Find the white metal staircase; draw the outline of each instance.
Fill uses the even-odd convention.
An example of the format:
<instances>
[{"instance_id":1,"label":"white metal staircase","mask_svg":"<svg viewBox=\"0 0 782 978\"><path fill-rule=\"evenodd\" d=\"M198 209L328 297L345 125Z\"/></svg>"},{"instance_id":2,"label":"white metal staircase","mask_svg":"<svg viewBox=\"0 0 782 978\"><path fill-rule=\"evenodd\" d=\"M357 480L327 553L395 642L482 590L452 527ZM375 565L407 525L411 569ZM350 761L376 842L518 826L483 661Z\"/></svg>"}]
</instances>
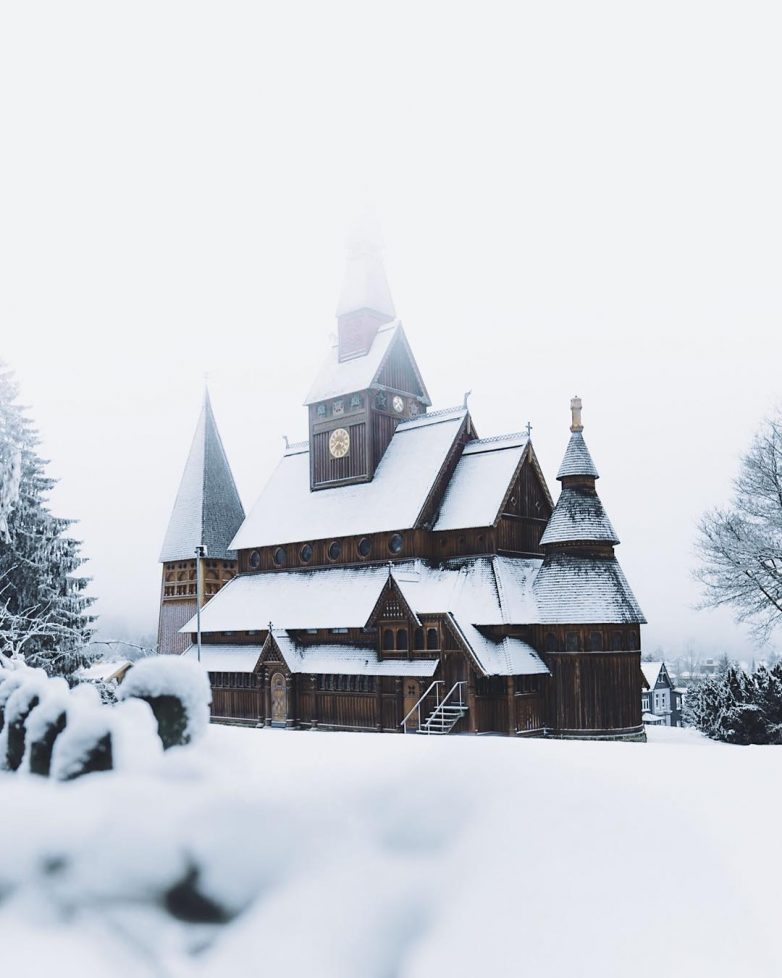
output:
<instances>
[{"instance_id":1,"label":"white metal staircase","mask_svg":"<svg viewBox=\"0 0 782 978\"><path fill-rule=\"evenodd\" d=\"M401 724L404 732L408 732L408 725L413 714L417 713L417 722L416 732L420 734L435 735L444 735L450 733L458 722L468 713L468 706L464 703L463 688L468 684L463 681L455 683L445 696L440 700L440 686L444 685L444 681L434 681L427 689L403 720ZM421 719L421 705L433 690L435 691L436 705L425 719Z\"/></svg>"}]
</instances>

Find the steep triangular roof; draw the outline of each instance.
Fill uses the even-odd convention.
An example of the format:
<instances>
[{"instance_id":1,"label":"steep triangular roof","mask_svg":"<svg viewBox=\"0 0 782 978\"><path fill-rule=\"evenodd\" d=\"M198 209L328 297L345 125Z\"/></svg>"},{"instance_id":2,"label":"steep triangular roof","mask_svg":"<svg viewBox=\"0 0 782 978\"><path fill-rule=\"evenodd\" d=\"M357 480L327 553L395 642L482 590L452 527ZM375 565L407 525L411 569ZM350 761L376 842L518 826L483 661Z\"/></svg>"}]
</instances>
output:
<instances>
[{"instance_id":1,"label":"steep triangular roof","mask_svg":"<svg viewBox=\"0 0 782 978\"><path fill-rule=\"evenodd\" d=\"M568 542L598 542L613 545L619 544L619 540L599 498L594 492L575 487L565 486L562 491L541 539L541 545Z\"/></svg>"},{"instance_id":2,"label":"steep triangular roof","mask_svg":"<svg viewBox=\"0 0 782 978\"><path fill-rule=\"evenodd\" d=\"M422 404L431 405L431 400L400 321L395 320L380 327L367 353L345 361L339 359L338 343L334 341L305 399L305 405L380 386L379 378L397 343L401 345L409 361L411 369L421 391L419 399Z\"/></svg>"},{"instance_id":3,"label":"steep triangular roof","mask_svg":"<svg viewBox=\"0 0 782 978\"><path fill-rule=\"evenodd\" d=\"M244 511L219 434L212 409L209 394L205 392L201 412L166 533L160 557L161 562L193 558L196 546L206 545L209 558L223 558L229 555L229 545L244 519Z\"/></svg>"}]
</instances>

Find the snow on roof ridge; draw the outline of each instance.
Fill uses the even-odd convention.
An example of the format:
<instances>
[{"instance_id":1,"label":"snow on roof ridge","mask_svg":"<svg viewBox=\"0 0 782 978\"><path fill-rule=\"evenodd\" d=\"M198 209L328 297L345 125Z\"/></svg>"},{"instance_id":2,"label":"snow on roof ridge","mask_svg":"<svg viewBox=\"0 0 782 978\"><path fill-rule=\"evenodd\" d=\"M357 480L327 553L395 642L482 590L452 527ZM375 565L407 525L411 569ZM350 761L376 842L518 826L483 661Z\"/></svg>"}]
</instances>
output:
<instances>
[{"instance_id":1,"label":"snow on roof ridge","mask_svg":"<svg viewBox=\"0 0 782 978\"><path fill-rule=\"evenodd\" d=\"M525 444L529 441L529 436L527 432L524 431L483 438L474 439L467 443L462 454L479 454L482 452L518 447Z\"/></svg>"},{"instance_id":2,"label":"snow on roof ridge","mask_svg":"<svg viewBox=\"0 0 782 978\"><path fill-rule=\"evenodd\" d=\"M458 416L465 416L469 411L462 406L458 406L425 413L416 417L400 423L396 428L396 432L409 430L442 421L450 420Z\"/></svg>"},{"instance_id":3,"label":"snow on roof ridge","mask_svg":"<svg viewBox=\"0 0 782 978\"><path fill-rule=\"evenodd\" d=\"M300 454L307 452L309 452L309 442L306 440L297 442L289 443L283 453L283 457Z\"/></svg>"}]
</instances>

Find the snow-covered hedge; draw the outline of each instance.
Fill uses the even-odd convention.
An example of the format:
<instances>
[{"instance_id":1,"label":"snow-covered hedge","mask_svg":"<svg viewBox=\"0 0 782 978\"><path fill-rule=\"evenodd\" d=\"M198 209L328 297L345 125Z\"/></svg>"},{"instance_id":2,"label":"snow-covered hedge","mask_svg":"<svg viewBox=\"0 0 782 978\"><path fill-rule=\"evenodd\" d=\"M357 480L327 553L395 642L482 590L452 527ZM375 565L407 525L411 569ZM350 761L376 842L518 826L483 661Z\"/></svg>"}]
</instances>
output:
<instances>
[{"instance_id":1,"label":"snow-covered hedge","mask_svg":"<svg viewBox=\"0 0 782 978\"><path fill-rule=\"evenodd\" d=\"M187 744L203 735L209 723L209 706L211 702L211 689L207 673L199 663L173 655L163 655L144 659L136 663L126 676L118 691L118 699L123 700L133 697L146 701L150 705L158 724L158 733L165 749L175 746Z\"/></svg>"},{"instance_id":2,"label":"snow-covered hedge","mask_svg":"<svg viewBox=\"0 0 782 978\"><path fill-rule=\"evenodd\" d=\"M41 669L31 669L20 663L0 670L0 767L12 771L21 770L66 781L88 773L111 770L139 771L159 758L163 749L192 742L203 734L209 722L210 688L207 673L198 665L168 655L144 660L129 671L117 705L104 705L96 688L84 684L70 691L66 680L49 678Z\"/></svg>"}]
</instances>

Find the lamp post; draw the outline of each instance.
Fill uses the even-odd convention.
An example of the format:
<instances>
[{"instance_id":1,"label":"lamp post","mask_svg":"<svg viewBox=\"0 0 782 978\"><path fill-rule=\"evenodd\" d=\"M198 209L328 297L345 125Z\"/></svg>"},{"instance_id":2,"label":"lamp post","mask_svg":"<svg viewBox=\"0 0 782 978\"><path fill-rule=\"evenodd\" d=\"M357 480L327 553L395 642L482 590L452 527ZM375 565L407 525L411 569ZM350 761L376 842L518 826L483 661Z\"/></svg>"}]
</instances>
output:
<instances>
[{"instance_id":1,"label":"lamp post","mask_svg":"<svg viewBox=\"0 0 782 978\"><path fill-rule=\"evenodd\" d=\"M197 623L197 660L200 665L201 659L201 605L202 583L202 561L207 555L207 549L206 545L199 545L195 548L196 564L196 589L197 609L196 613Z\"/></svg>"}]
</instances>

